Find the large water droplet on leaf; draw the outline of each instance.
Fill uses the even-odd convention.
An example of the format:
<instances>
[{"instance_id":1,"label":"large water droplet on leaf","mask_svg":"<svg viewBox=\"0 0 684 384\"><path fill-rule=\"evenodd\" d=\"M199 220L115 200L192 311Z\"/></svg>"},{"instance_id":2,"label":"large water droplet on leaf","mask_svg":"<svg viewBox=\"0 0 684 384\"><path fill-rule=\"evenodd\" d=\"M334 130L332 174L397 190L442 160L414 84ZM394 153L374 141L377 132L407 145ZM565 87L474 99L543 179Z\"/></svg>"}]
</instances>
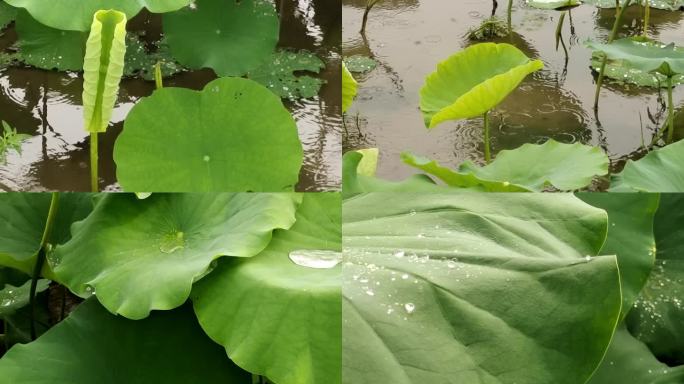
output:
<instances>
[{"instance_id":1,"label":"large water droplet on leaf","mask_svg":"<svg viewBox=\"0 0 684 384\"><path fill-rule=\"evenodd\" d=\"M295 264L306 267L321 269L329 269L334 267L342 261L342 254L343 253L329 250L295 250L289 253L289 257Z\"/></svg>"},{"instance_id":2,"label":"large water droplet on leaf","mask_svg":"<svg viewBox=\"0 0 684 384\"><path fill-rule=\"evenodd\" d=\"M180 231L174 231L163 236L159 247L160 251L164 253L172 253L183 248L185 244L184 233Z\"/></svg>"}]
</instances>

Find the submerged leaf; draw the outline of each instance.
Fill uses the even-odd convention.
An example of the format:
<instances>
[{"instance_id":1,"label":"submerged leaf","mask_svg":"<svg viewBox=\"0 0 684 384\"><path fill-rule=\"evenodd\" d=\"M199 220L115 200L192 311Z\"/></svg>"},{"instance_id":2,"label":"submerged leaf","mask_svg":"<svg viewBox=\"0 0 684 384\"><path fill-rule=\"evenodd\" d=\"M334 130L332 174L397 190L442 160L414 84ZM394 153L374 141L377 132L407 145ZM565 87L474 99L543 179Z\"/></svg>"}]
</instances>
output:
<instances>
[{"instance_id":1,"label":"submerged leaf","mask_svg":"<svg viewBox=\"0 0 684 384\"><path fill-rule=\"evenodd\" d=\"M153 67L159 62L163 78L172 76L185 70L185 68L176 62L169 52L168 47L163 40L154 43L154 49L150 52L137 34L128 33L126 39L126 46L127 46L125 58L124 73L125 76L139 76L144 79L149 81L154 80L154 74Z\"/></svg>"},{"instance_id":2,"label":"submerged leaf","mask_svg":"<svg viewBox=\"0 0 684 384\"><path fill-rule=\"evenodd\" d=\"M262 375L279 384L339 384L341 380L341 266L335 263L341 261L341 198L338 193L304 194L303 201L297 212L295 225L288 230L276 230L269 246L259 254L249 259L237 260L225 260L210 274L193 287L192 298L195 311L202 327L212 339L224 346L232 361L252 373ZM338 254L340 260L331 259ZM295 253L301 257L293 259Z\"/></svg>"},{"instance_id":3,"label":"submerged leaf","mask_svg":"<svg viewBox=\"0 0 684 384\"><path fill-rule=\"evenodd\" d=\"M621 173L614 175L611 180L611 192L633 192L637 191L644 192L684 192L684 158L684 140L683 140L651 152L641 159L636 161L629 160Z\"/></svg>"},{"instance_id":4,"label":"submerged leaf","mask_svg":"<svg viewBox=\"0 0 684 384\"><path fill-rule=\"evenodd\" d=\"M73 239L57 248L52 262L56 280L69 287L76 295L87 296L95 292L98 299L110 312L134 319L147 317L151 310L174 308L183 304L189 296L192 284L207 271L214 260L222 256L249 257L256 255L268 245L273 229L288 228L293 224L297 198L290 194L154 194L141 201L133 194L107 194L85 220L73 226Z\"/></svg>"},{"instance_id":5,"label":"submerged leaf","mask_svg":"<svg viewBox=\"0 0 684 384\"><path fill-rule=\"evenodd\" d=\"M119 11L97 11L93 18L93 22L87 42L83 66L84 71L83 96L84 124L87 132L104 132L108 126L118 94L119 86L123 71L126 46L125 42L126 32L126 15Z\"/></svg>"},{"instance_id":6,"label":"submerged leaf","mask_svg":"<svg viewBox=\"0 0 684 384\"><path fill-rule=\"evenodd\" d=\"M531 60L517 48L509 44L482 43L473 45L459 52L438 64L437 70L428 76L420 94L420 106L427 128L433 128L444 121L465 119L483 115L504 100L520 83L528 75L543 68L543 63L539 60Z\"/></svg>"},{"instance_id":7,"label":"submerged leaf","mask_svg":"<svg viewBox=\"0 0 684 384\"><path fill-rule=\"evenodd\" d=\"M608 60L604 72L604 76L614 82L620 84L625 83L644 87L661 88L668 88L667 77L657 72L648 72L638 69L631 65L629 61L623 60ZM591 66L594 71L599 72L603 62L601 52L595 51L592 55ZM673 85L684 84L684 74L676 75L672 78Z\"/></svg>"},{"instance_id":8,"label":"submerged leaf","mask_svg":"<svg viewBox=\"0 0 684 384\"><path fill-rule=\"evenodd\" d=\"M55 69L63 71L67 70L80 71L83 67L84 55L88 36L86 32L74 31L63 31L46 26L32 18L28 12L22 10L17 14L16 29L18 37L18 44L20 48L18 53L21 60L30 65L47 70Z\"/></svg>"},{"instance_id":9,"label":"submerged leaf","mask_svg":"<svg viewBox=\"0 0 684 384\"><path fill-rule=\"evenodd\" d=\"M297 75L296 73L303 71L314 73L319 73L325 66L324 62L314 54L304 50L297 52L285 50L280 50L273 54L270 60L248 73L249 78L263 85L282 98L294 99L299 98L310 98L316 96L319 92L324 80L307 75Z\"/></svg>"},{"instance_id":10,"label":"submerged leaf","mask_svg":"<svg viewBox=\"0 0 684 384\"><path fill-rule=\"evenodd\" d=\"M355 55L344 58L344 63L347 68L350 72L362 73L371 71L377 66L377 62L372 58L360 55Z\"/></svg>"},{"instance_id":11,"label":"submerged leaf","mask_svg":"<svg viewBox=\"0 0 684 384\"><path fill-rule=\"evenodd\" d=\"M343 375L345 383L370 383L383 382L399 384L434 383L454 384L471 383L537 383L578 384L587 380L604 354L619 318L621 301L619 276L615 256L596 257L605 237L608 222L605 212L585 204L571 195L546 194L402 194L372 193L345 200L343 207L344 260L343 266Z\"/></svg>"},{"instance_id":12,"label":"submerged leaf","mask_svg":"<svg viewBox=\"0 0 684 384\"><path fill-rule=\"evenodd\" d=\"M99 305L95 299L90 299L82 304L65 320L52 328L34 342L24 345L15 345L0 361L0 378L9 383L54 384L58 383L85 384L101 383L106 384L145 384L156 383L173 384L206 383L243 384L251 383L250 374L240 369L227 359L221 348L204 335L188 306L172 311L159 312L144 320L133 321L112 315ZM38 361L42 369L35 369Z\"/></svg>"},{"instance_id":13,"label":"submerged leaf","mask_svg":"<svg viewBox=\"0 0 684 384\"><path fill-rule=\"evenodd\" d=\"M343 61L342 66L342 111L344 114L348 110L357 94L357 89L358 85L356 81L350 72L347 68L345 63Z\"/></svg>"},{"instance_id":14,"label":"submerged leaf","mask_svg":"<svg viewBox=\"0 0 684 384\"><path fill-rule=\"evenodd\" d=\"M513 150L506 150L499 152L495 160L490 164L480 167L468 161L461 164L456 171L441 166L434 161L418 157L406 152L401 156L406 163L438 177L450 186L466 188L480 188L487 191L541 191L551 186L561 190L574 190L587 187L595 176L608 174L609 158L599 148L584 145L579 143L565 144L550 140L541 145L527 144Z\"/></svg>"},{"instance_id":15,"label":"submerged leaf","mask_svg":"<svg viewBox=\"0 0 684 384\"><path fill-rule=\"evenodd\" d=\"M5 0L5 2L15 7L25 8L36 20L47 26L62 30L88 31L91 27L93 16L98 10L116 10L124 13L129 20L145 7L152 12L159 13L175 11L191 3L194 0L85 0Z\"/></svg>"},{"instance_id":16,"label":"submerged leaf","mask_svg":"<svg viewBox=\"0 0 684 384\"><path fill-rule=\"evenodd\" d=\"M540 9L555 10L565 10L576 7L583 3L579 0L527 0L526 2L529 6Z\"/></svg>"},{"instance_id":17,"label":"submerged leaf","mask_svg":"<svg viewBox=\"0 0 684 384\"><path fill-rule=\"evenodd\" d=\"M295 121L280 99L266 88L251 80L239 78L219 78L207 84L202 91L170 87L157 90L150 96L137 103L127 116L122 133L118 137L114 147L114 157L117 167L117 178L123 189L128 191L203 192L242 191L271 192L293 190L298 178L303 159L303 152Z\"/></svg>"},{"instance_id":18,"label":"submerged leaf","mask_svg":"<svg viewBox=\"0 0 684 384\"><path fill-rule=\"evenodd\" d=\"M246 0L234 1L212 0L196 0L193 7L189 7L176 12L165 14L163 20L164 31L172 54L182 64L192 69L211 68L220 76L241 76L258 67L273 53L279 38L279 23L273 2L266 0Z\"/></svg>"}]
</instances>

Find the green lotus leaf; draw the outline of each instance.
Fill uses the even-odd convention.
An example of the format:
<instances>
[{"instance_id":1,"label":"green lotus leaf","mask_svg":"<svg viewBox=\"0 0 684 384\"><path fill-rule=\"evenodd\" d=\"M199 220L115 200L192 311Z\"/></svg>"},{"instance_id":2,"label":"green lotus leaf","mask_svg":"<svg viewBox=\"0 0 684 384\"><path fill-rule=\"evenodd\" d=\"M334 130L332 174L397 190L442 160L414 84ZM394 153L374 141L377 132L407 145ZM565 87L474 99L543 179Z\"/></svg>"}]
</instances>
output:
<instances>
[{"instance_id":1,"label":"green lotus leaf","mask_svg":"<svg viewBox=\"0 0 684 384\"><path fill-rule=\"evenodd\" d=\"M249 78L263 85L282 98L294 99L299 98L310 98L316 96L319 92L324 80L307 75L298 75L303 71L314 73L320 73L321 69L325 68L325 63L313 53L304 50L297 52L285 50L280 50L272 55L271 59L261 65L247 74Z\"/></svg>"},{"instance_id":2,"label":"green lotus leaf","mask_svg":"<svg viewBox=\"0 0 684 384\"><path fill-rule=\"evenodd\" d=\"M2 1L0 3L0 29L3 29L9 25L13 21L14 21L17 16L17 9L9 5L6 2Z\"/></svg>"},{"instance_id":3,"label":"green lotus leaf","mask_svg":"<svg viewBox=\"0 0 684 384\"><path fill-rule=\"evenodd\" d=\"M416 192L420 191L429 192L438 191L442 188L437 185L427 175L415 175L403 181L395 182L372 177L359 172L359 167L365 155L357 151L349 151L343 155L343 197L347 198L358 194L370 192Z\"/></svg>"},{"instance_id":4,"label":"green lotus leaf","mask_svg":"<svg viewBox=\"0 0 684 384\"><path fill-rule=\"evenodd\" d=\"M379 157L379 148L367 148L365 149L359 149L355 151L359 153L363 156L357 167L358 174L371 177L376 174Z\"/></svg>"},{"instance_id":5,"label":"green lotus leaf","mask_svg":"<svg viewBox=\"0 0 684 384\"><path fill-rule=\"evenodd\" d=\"M33 343L14 346L0 361L0 376L7 383L53 384L57 383L86 384L98 383L107 384L141 384L158 383L173 384L204 383L251 384L251 375L227 360L221 348L206 337L198 325L189 305L174 311L159 312L142 321L133 321L112 315L99 305L94 298L83 303L65 320L52 328ZM36 362L40 362L41 369L36 369Z\"/></svg>"},{"instance_id":6,"label":"green lotus leaf","mask_svg":"<svg viewBox=\"0 0 684 384\"><path fill-rule=\"evenodd\" d=\"M602 52L606 56L608 60L623 60L629 63L630 67L646 72L657 72L666 76L673 76L679 74L684 74L684 48L676 47L674 43L667 45L662 44L640 37L619 39L607 44L603 44L590 41L586 43L588 47L596 51Z\"/></svg>"},{"instance_id":7,"label":"green lotus leaf","mask_svg":"<svg viewBox=\"0 0 684 384\"><path fill-rule=\"evenodd\" d=\"M350 72L347 68L345 63L343 61L342 66L342 111L344 114L348 110L357 94L358 89L358 85L356 81Z\"/></svg>"},{"instance_id":8,"label":"green lotus leaf","mask_svg":"<svg viewBox=\"0 0 684 384\"><path fill-rule=\"evenodd\" d=\"M117 167L117 179L125 191L199 192L246 191L268 192L293 190L298 178L303 159L303 152L295 122L279 97L254 81L240 78L219 78L207 84L203 91L169 87L157 90L149 97L141 101L129 112L122 131L114 145L114 157Z\"/></svg>"},{"instance_id":9,"label":"green lotus leaf","mask_svg":"<svg viewBox=\"0 0 684 384\"><path fill-rule=\"evenodd\" d=\"M540 9L551 10L565 10L573 8L578 6L582 4L582 2L578 0L527 0L526 4L532 7Z\"/></svg>"},{"instance_id":10,"label":"green lotus leaf","mask_svg":"<svg viewBox=\"0 0 684 384\"><path fill-rule=\"evenodd\" d=\"M349 72L362 73L368 72L372 70L377 66L377 62L372 58L360 55L355 55L344 58L344 63L347 68Z\"/></svg>"},{"instance_id":11,"label":"green lotus leaf","mask_svg":"<svg viewBox=\"0 0 684 384\"><path fill-rule=\"evenodd\" d=\"M31 281L26 281L23 285L16 287L9 284L0 284L0 287L4 285L4 289L0 289L0 319L13 314L17 310L25 306L29 303ZM36 292L41 292L46 290L49 285L49 280L41 279L37 282Z\"/></svg>"},{"instance_id":12,"label":"green lotus leaf","mask_svg":"<svg viewBox=\"0 0 684 384\"><path fill-rule=\"evenodd\" d=\"M657 360L645 345L631 335L624 327L619 327L615 334L609 349L601 365L588 384L636 383L643 384L678 384L684 382L684 366L673 368Z\"/></svg>"},{"instance_id":13,"label":"green lotus leaf","mask_svg":"<svg viewBox=\"0 0 684 384\"><path fill-rule=\"evenodd\" d=\"M189 4L193 0L90 0L86 1L80 0L5 0L9 5L26 9L34 19L47 26L62 30L89 31L93 17L97 11L111 9L123 12L129 19L138 14L143 7L155 13L171 12L179 9Z\"/></svg>"},{"instance_id":14,"label":"green lotus leaf","mask_svg":"<svg viewBox=\"0 0 684 384\"><path fill-rule=\"evenodd\" d=\"M684 6L684 0L649 0L649 7L666 10L675 10L679 8ZM582 0L582 3L596 6L600 8L616 8L616 0ZM638 4L640 1L633 1L632 4ZM624 4L626 0L621 0L620 3Z\"/></svg>"},{"instance_id":15,"label":"green lotus leaf","mask_svg":"<svg viewBox=\"0 0 684 384\"><path fill-rule=\"evenodd\" d=\"M637 338L645 343L659 360L678 365L684 365L684 302L684 234L680 229L684 219L684 195L676 194L663 194L661 198L661 204L655 219L655 229L657 245L657 258L655 267L641 295L627 318L627 324L630 330Z\"/></svg>"},{"instance_id":16,"label":"green lotus leaf","mask_svg":"<svg viewBox=\"0 0 684 384\"><path fill-rule=\"evenodd\" d=\"M619 274L615 256L590 257L598 253L604 241L607 228L607 215L604 211L585 204L571 195L453 193L449 194L399 194L373 193L345 200L343 208L344 261L343 266L343 375L345 383L479 383L574 384L586 382L605 352L619 318L621 302Z\"/></svg>"},{"instance_id":17,"label":"green lotus leaf","mask_svg":"<svg viewBox=\"0 0 684 384\"><path fill-rule=\"evenodd\" d=\"M509 44L482 43L473 45L459 52L438 64L437 70L428 76L425 84L420 92L420 106L427 128L433 128L444 121L465 119L483 115L504 100L523 80L528 75L543 68L543 63L539 60L532 60L517 48Z\"/></svg>"},{"instance_id":18,"label":"green lotus leaf","mask_svg":"<svg viewBox=\"0 0 684 384\"><path fill-rule=\"evenodd\" d=\"M16 30L18 36L19 54L21 60L30 65L44 69L72 70L77 71L82 69L85 51L85 44L88 37L87 33L78 31L63 31L46 26L32 18L28 12L22 10L17 13Z\"/></svg>"},{"instance_id":19,"label":"green lotus leaf","mask_svg":"<svg viewBox=\"0 0 684 384\"><path fill-rule=\"evenodd\" d=\"M117 11L97 11L93 17L93 22L88 39L86 43L85 56L83 62L84 78L82 99L83 103L85 129L89 132L104 132L109 124L118 93L119 85L123 72L125 52L126 20L125 14Z\"/></svg>"},{"instance_id":20,"label":"green lotus leaf","mask_svg":"<svg viewBox=\"0 0 684 384\"><path fill-rule=\"evenodd\" d=\"M621 278L623 305L621 318L624 318L631 309L640 292L646 283L655 261L656 246L653 227L654 219L659 203L659 194L620 194L598 193L579 193L578 197L589 204L607 211L609 223L607 239L599 253L604 254L617 255L618 264Z\"/></svg>"},{"instance_id":21,"label":"green lotus leaf","mask_svg":"<svg viewBox=\"0 0 684 384\"><path fill-rule=\"evenodd\" d=\"M39 250L50 206L51 196L47 193L5 193L0 195L0 227L0 265L14 268L29 274L32 274L37 254ZM50 240L52 244L60 244L67 241L70 237L69 229L71 224L86 217L92 209L91 195L86 193L72 194L61 194L58 211Z\"/></svg>"},{"instance_id":22,"label":"green lotus leaf","mask_svg":"<svg viewBox=\"0 0 684 384\"><path fill-rule=\"evenodd\" d=\"M341 380L341 267L336 265L341 259L341 206L340 195L336 193L305 194L296 216L296 222L290 230L277 230L269 246L257 256L241 260L225 260L209 275L193 287L192 298L196 314L205 332L214 340L225 347L230 358L241 367L255 374L264 375L277 384L339 384Z\"/></svg>"},{"instance_id":23,"label":"green lotus leaf","mask_svg":"<svg viewBox=\"0 0 684 384\"><path fill-rule=\"evenodd\" d=\"M609 158L598 148L584 145L579 143L565 144L551 140L541 145L533 144L525 144L515 150L504 150L498 153L496 159L490 164L480 167L468 161L461 164L457 170L446 168L433 161L407 153L401 154L404 162L439 178L451 186L467 188L478 188L488 191L500 192L523 191L541 191L551 186L561 190L574 190L587 187L595 176L608 174Z\"/></svg>"},{"instance_id":24,"label":"green lotus leaf","mask_svg":"<svg viewBox=\"0 0 684 384\"><path fill-rule=\"evenodd\" d=\"M51 260L56 279L78 295L86 297L95 291L98 299L110 312L134 319L145 318L153 309L170 309L180 306L189 296L192 283L206 273L214 260L222 256L247 257L253 256L268 246L273 229L288 228L293 224L297 198L290 194L224 194L155 194L141 201L133 194L111 194L104 197L86 219L74 225L72 239L64 245L57 247Z\"/></svg>"},{"instance_id":25,"label":"green lotus leaf","mask_svg":"<svg viewBox=\"0 0 684 384\"><path fill-rule=\"evenodd\" d=\"M613 176L611 180L611 192L632 192L636 191L647 192L684 192L684 169L681 164L684 164L684 141L680 141L651 152L641 159L636 161L628 160L622 172Z\"/></svg>"},{"instance_id":26,"label":"green lotus leaf","mask_svg":"<svg viewBox=\"0 0 684 384\"><path fill-rule=\"evenodd\" d=\"M604 76L609 79L614 83L621 84L631 84L642 87L663 88L668 88L667 77L657 72L647 72L633 67L628 61L622 60L611 60L606 63L604 71ZM591 66L597 72L599 72L603 62L602 55L596 50L592 55ZM675 75L672 79L673 86L684 84L684 74L680 75Z\"/></svg>"},{"instance_id":27,"label":"green lotus leaf","mask_svg":"<svg viewBox=\"0 0 684 384\"><path fill-rule=\"evenodd\" d=\"M279 38L279 21L273 3L267 0L246 0L234 1L212 0L196 0L193 7L185 8L177 12L164 14L163 27L172 54L181 64L192 69L211 68L220 76L241 76L258 67L272 55Z\"/></svg>"}]
</instances>

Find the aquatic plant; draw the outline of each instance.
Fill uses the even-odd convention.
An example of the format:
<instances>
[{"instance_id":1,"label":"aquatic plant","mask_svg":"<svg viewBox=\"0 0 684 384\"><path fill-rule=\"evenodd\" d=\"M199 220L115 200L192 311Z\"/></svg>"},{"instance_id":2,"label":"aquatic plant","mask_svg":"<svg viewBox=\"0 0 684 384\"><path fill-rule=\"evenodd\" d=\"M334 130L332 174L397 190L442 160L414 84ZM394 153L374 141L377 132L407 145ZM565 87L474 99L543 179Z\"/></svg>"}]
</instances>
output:
<instances>
[{"instance_id":1,"label":"aquatic plant","mask_svg":"<svg viewBox=\"0 0 684 384\"><path fill-rule=\"evenodd\" d=\"M91 30L86 44L85 55L83 64L84 74L83 93L84 127L90 134L90 152L91 186L92 191L97 192L99 187L98 168L98 133L106 132L118 94L119 86L123 72L125 52L126 16L123 12L112 10L107 11L101 10L94 13Z\"/></svg>"},{"instance_id":2,"label":"aquatic plant","mask_svg":"<svg viewBox=\"0 0 684 384\"><path fill-rule=\"evenodd\" d=\"M368 16L371 10L375 5L381 1L382 0L366 0L366 6L363 15L362 21L362 25L360 31L361 34L365 34L366 26L368 20Z\"/></svg>"},{"instance_id":3,"label":"aquatic plant","mask_svg":"<svg viewBox=\"0 0 684 384\"><path fill-rule=\"evenodd\" d=\"M2 133L0 136L0 164L4 164L6 160L7 153L12 150L13 150L20 154L22 153L21 147L23 142L31 137L30 135L18 133L16 128L11 127L8 123L3 120L1 122L3 129Z\"/></svg>"},{"instance_id":4,"label":"aquatic plant","mask_svg":"<svg viewBox=\"0 0 684 384\"><path fill-rule=\"evenodd\" d=\"M514 46L507 44L482 43L473 45L455 54L439 64L436 71L428 76L420 93L420 106L426 126L430 129L446 121L466 119L482 116L484 120L484 134L485 162L491 162L489 123L489 112L515 90L526 76L543 68L543 63L539 60L532 60Z\"/></svg>"},{"instance_id":5,"label":"aquatic plant","mask_svg":"<svg viewBox=\"0 0 684 384\"><path fill-rule=\"evenodd\" d=\"M342 112L345 113L351 105L353 101L356 96L358 88L358 84L348 69L345 63L342 63Z\"/></svg>"}]
</instances>

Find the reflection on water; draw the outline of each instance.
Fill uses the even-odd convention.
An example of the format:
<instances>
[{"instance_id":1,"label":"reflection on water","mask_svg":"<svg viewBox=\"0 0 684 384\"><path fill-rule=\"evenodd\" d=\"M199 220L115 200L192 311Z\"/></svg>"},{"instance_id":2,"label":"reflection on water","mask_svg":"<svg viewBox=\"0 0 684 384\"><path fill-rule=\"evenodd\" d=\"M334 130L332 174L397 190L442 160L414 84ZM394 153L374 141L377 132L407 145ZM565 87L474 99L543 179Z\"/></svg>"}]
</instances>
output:
<instances>
[{"instance_id":1,"label":"reflection on water","mask_svg":"<svg viewBox=\"0 0 684 384\"><path fill-rule=\"evenodd\" d=\"M0 119L7 121L20 132L34 136L22 145L23 154L8 153L6 165L0 165L0 190L89 190L89 155L88 136L82 126L82 74L22 68L0 69ZM285 102L296 121L304 148L305 158L297 189L303 191L339 189L341 182L341 120L340 71L341 9L338 0L284 0L276 5L281 13L281 38L278 46L313 51L327 63L320 76L327 81L317 98ZM110 126L105 134L100 134L100 167L101 189L118 190L112 156L113 145L122 128L126 115L139 99L152 93L155 85L151 82L127 79L122 81L119 97ZM210 69L182 73L165 81L165 86L180 86L199 90L216 77ZM145 39L151 42L159 39L161 32L161 17L144 12L129 22L130 29L147 31ZM10 27L0 38L0 49L7 49L17 40L14 30Z\"/></svg>"},{"instance_id":2,"label":"reflection on water","mask_svg":"<svg viewBox=\"0 0 684 384\"><path fill-rule=\"evenodd\" d=\"M374 146L381 148L378 176L398 180L414 173L413 169L402 164L398 154L405 150L433 158L447 165L454 166L467 159L479 161L483 158L481 119L446 123L430 131L425 128L419 108L419 92L425 77L435 69L436 64L472 43L465 38L468 31L479 26L491 14L491 2L478 0L445 1L439 0L403 1L382 1L371 11L365 37L359 34L365 0L343 0L343 51L346 56L363 55L374 57L379 63L377 68L366 74L354 74L359 83L359 93L347 116L348 135L345 141L345 150ZM526 6L523 1L515 1L513 18L514 36L497 40L514 44L529 56L543 60L545 69L528 77L521 86L494 111L493 150L516 148L525 142L538 142L551 138L564 142L580 142L603 147L617 166L626 158L637 156L644 140L648 141L654 131L665 122L662 112L663 99L657 90L611 85L604 87L598 114L593 112L594 76L589 66L591 53L582 43L589 39L606 39L612 24L613 10L602 10L589 6L576 7L566 18L563 31L569 56L567 62L562 48L556 49L554 34L560 12L538 10ZM671 12L651 10L651 35L665 42L677 41L684 45L684 12ZM639 8L635 7L626 13L625 32L640 32L642 23ZM675 100L684 100L684 86L675 89ZM499 6L498 15L505 19L505 7Z\"/></svg>"}]
</instances>

